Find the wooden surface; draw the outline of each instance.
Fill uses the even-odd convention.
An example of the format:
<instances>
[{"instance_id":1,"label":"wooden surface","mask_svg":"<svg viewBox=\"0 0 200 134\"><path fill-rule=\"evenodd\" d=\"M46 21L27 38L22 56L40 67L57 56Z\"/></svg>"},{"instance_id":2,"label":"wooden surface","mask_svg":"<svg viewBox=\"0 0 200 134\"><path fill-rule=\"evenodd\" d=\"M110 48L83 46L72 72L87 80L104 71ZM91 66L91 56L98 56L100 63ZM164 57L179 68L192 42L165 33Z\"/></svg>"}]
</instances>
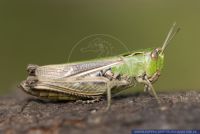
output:
<instances>
[{"instance_id":1,"label":"wooden surface","mask_svg":"<svg viewBox=\"0 0 200 134\"><path fill-rule=\"evenodd\" d=\"M15 133L44 134L55 134L59 133L64 134L112 134L120 134L125 133L130 134L132 129L177 129L200 129L200 93L194 91L178 93L160 93L159 96L162 101L162 104L158 105L154 98L145 94L141 94L124 96L120 96L113 98L111 110L108 112L103 112L106 105L106 100L92 104L84 104L72 102L45 102L24 94L23 92L19 91L11 95L0 98L0 133L5 133L10 134Z\"/></svg>"}]
</instances>

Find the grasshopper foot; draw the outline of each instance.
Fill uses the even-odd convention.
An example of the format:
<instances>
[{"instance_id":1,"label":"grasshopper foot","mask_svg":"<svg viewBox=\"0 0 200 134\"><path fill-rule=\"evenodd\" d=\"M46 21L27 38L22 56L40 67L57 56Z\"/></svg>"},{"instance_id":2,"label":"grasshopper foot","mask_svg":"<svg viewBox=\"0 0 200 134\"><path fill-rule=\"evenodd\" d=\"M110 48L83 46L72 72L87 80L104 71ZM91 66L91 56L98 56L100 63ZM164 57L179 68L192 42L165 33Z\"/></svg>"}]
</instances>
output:
<instances>
[{"instance_id":1,"label":"grasshopper foot","mask_svg":"<svg viewBox=\"0 0 200 134\"><path fill-rule=\"evenodd\" d=\"M161 102L157 95L157 93L156 93L152 84L149 80L145 74L144 77L137 77L136 80L140 83L141 83L145 84L145 89L143 90L145 90L149 91L147 90L151 91L152 94L156 99L159 104Z\"/></svg>"}]
</instances>

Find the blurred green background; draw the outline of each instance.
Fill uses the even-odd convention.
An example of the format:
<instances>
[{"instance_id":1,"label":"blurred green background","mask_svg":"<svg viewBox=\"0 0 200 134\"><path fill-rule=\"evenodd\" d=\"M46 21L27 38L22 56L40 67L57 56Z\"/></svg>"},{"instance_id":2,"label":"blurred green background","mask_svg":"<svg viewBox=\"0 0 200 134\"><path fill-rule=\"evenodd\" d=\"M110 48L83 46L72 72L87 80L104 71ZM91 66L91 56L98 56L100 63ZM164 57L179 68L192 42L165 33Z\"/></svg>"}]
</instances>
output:
<instances>
[{"instance_id":1,"label":"blurred green background","mask_svg":"<svg viewBox=\"0 0 200 134\"><path fill-rule=\"evenodd\" d=\"M106 34L114 36L121 41L131 50L160 46L163 42L166 35L173 22L176 21L181 30L167 49L164 69L159 80L155 85L155 88L160 91L169 91L199 89L200 85L199 78L199 73L200 63L198 58L200 57L200 0L194 0L113 0L39 0L0 0L0 65L0 94L7 93L13 89L17 89L16 86L20 81L26 78L26 64L33 63L41 65L50 64L63 63L67 62L67 56L75 44L86 36L96 34ZM69 60L74 61L77 59L89 58L75 52L76 57ZM115 50L121 52L121 48Z\"/></svg>"}]
</instances>

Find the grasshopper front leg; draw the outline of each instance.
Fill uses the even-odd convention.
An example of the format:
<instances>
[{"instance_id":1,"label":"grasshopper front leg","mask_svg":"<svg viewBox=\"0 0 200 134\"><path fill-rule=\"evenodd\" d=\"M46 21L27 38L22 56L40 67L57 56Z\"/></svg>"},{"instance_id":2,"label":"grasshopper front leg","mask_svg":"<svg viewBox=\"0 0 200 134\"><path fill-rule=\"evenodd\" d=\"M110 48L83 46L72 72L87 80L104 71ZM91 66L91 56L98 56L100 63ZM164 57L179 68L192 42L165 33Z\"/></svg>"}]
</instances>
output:
<instances>
[{"instance_id":1,"label":"grasshopper front leg","mask_svg":"<svg viewBox=\"0 0 200 134\"><path fill-rule=\"evenodd\" d=\"M156 93L152 84L146 75L143 77L136 77L136 80L140 83L146 84L145 85L146 87L144 88L147 88L151 90L158 103L160 103L160 99L158 98L157 93Z\"/></svg>"},{"instance_id":2,"label":"grasshopper front leg","mask_svg":"<svg viewBox=\"0 0 200 134\"><path fill-rule=\"evenodd\" d=\"M151 82L151 84L155 83L158 79L160 75L160 71L158 71L151 77L147 79ZM144 92L148 92L148 94L150 90L151 90L149 86L147 85L145 85L144 90Z\"/></svg>"}]
</instances>

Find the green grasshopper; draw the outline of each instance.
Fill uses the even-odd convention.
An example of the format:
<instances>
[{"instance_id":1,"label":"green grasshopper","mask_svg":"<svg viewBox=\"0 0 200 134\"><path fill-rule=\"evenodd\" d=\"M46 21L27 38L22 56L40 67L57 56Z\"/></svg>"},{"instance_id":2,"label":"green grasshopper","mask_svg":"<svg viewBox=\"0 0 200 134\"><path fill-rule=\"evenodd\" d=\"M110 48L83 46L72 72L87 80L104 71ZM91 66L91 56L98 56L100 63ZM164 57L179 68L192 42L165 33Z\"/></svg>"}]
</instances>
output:
<instances>
[{"instance_id":1,"label":"green grasshopper","mask_svg":"<svg viewBox=\"0 0 200 134\"><path fill-rule=\"evenodd\" d=\"M38 97L43 99L54 100L85 100L91 102L99 101L102 97L107 96L107 109L110 109L111 103L111 95L115 94L129 87L136 85L136 83L140 83L144 84L144 90L148 92L152 92L159 103L160 101L152 85L160 76L160 72L163 67L164 57L164 51L166 47L176 34L179 30L179 28L175 30L175 22L169 32L161 48L149 49L142 51L131 52L117 56L95 60L54 65L39 66L35 65L29 65L27 68L28 73L28 77L25 81L21 82L20 87L27 93Z\"/></svg>"}]
</instances>

